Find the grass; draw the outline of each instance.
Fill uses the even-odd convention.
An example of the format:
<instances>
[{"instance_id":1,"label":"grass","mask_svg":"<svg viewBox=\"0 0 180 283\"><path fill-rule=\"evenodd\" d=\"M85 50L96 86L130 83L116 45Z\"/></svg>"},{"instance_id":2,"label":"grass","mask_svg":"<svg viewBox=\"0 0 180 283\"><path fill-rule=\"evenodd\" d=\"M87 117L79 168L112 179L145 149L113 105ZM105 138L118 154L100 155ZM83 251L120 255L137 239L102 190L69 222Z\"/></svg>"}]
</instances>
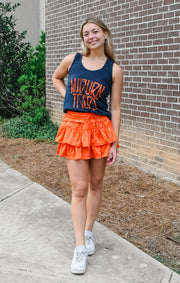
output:
<instances>
[{"instance_id":1,"label":"grass","mask_svg":"<svg viewBox=\"0 0 180 283\"><path fill-rule=\"evenodd\" d=\"M153 258L163 264L169 268L170 268L175 272L179 274L180 274L180 266L178 267L174 267L173 262L172 264L171 260L168 259L160 256L153 256Z\"/></svg>"}]
</instances>

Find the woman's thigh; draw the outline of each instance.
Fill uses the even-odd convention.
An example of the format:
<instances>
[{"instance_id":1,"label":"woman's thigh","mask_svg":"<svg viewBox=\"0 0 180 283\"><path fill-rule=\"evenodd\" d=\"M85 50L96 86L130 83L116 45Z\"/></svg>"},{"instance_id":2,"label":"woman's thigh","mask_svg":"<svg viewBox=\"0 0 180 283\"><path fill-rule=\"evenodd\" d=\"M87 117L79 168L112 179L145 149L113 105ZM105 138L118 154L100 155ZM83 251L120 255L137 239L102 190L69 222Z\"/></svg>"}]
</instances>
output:
<instances>
[{"instance_id":1,"label":"woman's thigh","mask_svg":"<svg viewBox=\"0 0 180 283\"><path fill-rule=\"evenodd\" d=\"M90 184L92 188L96 189L97 186L97 189L99 185L102 184L103 179L105 171L107 158L103 158L101 159L91 159L90 162Z\"/></svg>"},{"instance_id":2,"label":"woman's thigh","mask_svg":"<svg viewBox=\"0 0 180 283\"><path fill-rule=\"evenodd\" d=\"M71 183L72 185L72 189L75 191L84 192L88 189L89 177L89 160L75 160L67 159L67 165Z\"/></svg>"}]
</instances>

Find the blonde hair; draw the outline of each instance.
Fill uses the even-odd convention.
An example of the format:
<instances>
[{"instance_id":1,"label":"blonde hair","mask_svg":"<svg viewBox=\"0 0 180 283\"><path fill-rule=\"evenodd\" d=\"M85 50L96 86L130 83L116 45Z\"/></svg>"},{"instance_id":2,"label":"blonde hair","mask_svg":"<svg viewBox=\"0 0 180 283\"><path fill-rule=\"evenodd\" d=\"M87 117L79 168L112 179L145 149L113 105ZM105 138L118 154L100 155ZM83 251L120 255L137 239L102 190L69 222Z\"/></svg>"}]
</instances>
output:
<instances>
[{"instance_id":1,"label":"blonde hair","mask_svg":"<svg viewBox=\"0 0 180 283\"><path fill-rule=\"evenodd\" d=\"M93 18L89 18L84 21L81 27L80 34L80 35L82 42L82 49L81 54L86 56L90 54L90 49L88 48L84 45L83 32L83 28L85 24L89 23L93 23L100 27L103 31L104 32L108 32L108 36L107 39L105 39L104 49L105 55L109 58L114 62L115 62L113 47L112 38L110 31L106 25L98 18L91 17Z\"/></svg>"}]
</instances>

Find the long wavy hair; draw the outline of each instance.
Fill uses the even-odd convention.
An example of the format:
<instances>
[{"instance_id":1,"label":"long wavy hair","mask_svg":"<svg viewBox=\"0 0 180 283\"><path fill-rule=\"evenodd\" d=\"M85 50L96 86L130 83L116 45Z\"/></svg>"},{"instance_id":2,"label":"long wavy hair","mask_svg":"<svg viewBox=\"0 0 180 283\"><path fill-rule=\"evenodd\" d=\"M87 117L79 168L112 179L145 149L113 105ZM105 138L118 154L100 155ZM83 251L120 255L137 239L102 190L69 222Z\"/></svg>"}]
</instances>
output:
<instances>
[{"instance_id":1,"label":"long wavy hair","mask_svg":"<svg viewBox=\"0 0 180 283\"><path fill-rule=\"evenodd\" d=\"M93 23L100 27L104 32L107 31L108 33L108 37L105 39L104 48L105 55L109 58L114 62L115 62L113 47L112 38L110 31L106 25L98 18L96 18L92 17L85 20L82 24L80 31L80 35L82 42L81 44L82 48L81 54L85 56L86 56L90 54L90 49L86 47L84 43L83 32L83 28L85 24L89 23Z\"/></svg>"}]
</instances>

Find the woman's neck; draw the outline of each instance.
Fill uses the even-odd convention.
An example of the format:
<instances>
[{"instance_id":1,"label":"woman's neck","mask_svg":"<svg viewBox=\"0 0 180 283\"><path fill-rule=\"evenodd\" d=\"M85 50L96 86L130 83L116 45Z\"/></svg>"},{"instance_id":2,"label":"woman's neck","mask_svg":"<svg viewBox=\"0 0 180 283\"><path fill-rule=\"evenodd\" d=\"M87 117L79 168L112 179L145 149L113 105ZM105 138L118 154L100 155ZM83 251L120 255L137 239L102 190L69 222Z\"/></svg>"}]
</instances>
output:
<instances>
[{"instance_id":1,"label":"woman's neck","mask_svg":"<svg viewBox=\"0 0 180 283\"><path fill-rule=\"evenodd\" d=\"M87 56L93 60L94 58L94 60L101 59L103 60L106 59L106 54L105 56L104 50L100 49L102 50L96 50L98 49L94 50L90 50L90 54Z\"/></svg>"}]
</instances>

